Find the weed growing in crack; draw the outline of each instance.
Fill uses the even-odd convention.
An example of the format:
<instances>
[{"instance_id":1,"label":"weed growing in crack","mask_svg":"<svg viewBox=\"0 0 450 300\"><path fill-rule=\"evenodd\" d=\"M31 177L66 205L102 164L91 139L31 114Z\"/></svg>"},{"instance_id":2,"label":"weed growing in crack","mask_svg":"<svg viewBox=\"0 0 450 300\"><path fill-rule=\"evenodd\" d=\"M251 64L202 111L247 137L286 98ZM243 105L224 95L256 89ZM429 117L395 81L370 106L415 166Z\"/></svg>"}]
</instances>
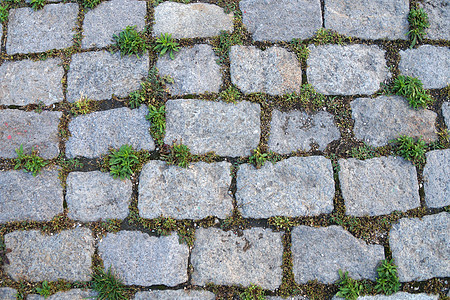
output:
<instances>
[{"instance_id":1,"label":"weed growing in crack","mask_svg":"<svg viewBox=\"0 0 450 300\"><path fill-rule=\"evenodd\" d=\"M413 48L416 43L422 41L425 35L425 29L429 27L428 14L421 8L416 7L411 9L408 16L409 28L410 29L408 33L411 43L410 48Z\"/></svg>"},{"instance_id":2,"label":"weed growing in crack","mask_svg":"<svg viewBox=\"0 0 450 300\"><path fill-rule=\"evenodd\" d=\"M119 177L121 179L129 178L134 172L135 167L139 164L139 160L137 155L130 145L125 144L121 146L120 150L112 150L109 156L110 160L109 158L110 173L115 179Z\"/></svg>"},{"instance_id":3,"label":"weed growing in crack","mask_svg":"<svg viewBox=\"0 0 450 300\"><path fill-rule=\"evenodd\" d=\"M213 43L214 47L213 49L218 57L219 57L219 63L223 63L229 59L229 53L231 46L236 45L242 45L243 41L241 36L237 31L233 31L233 33L229 33L225 31L221 31L219 36L214 39Z\"/></svg>"},{"instance_id":4,"label":"weed growing in crack","mask_svg":"<svg viewBox=\"0 0 450 300\"><path fill-rule=\"evenodd\" d=\"M41 287L36 287L35 291L40 295L44 297L46 299L51 295L50 286L49 286L47 281L43 281Z\"/></svg>"},{"instance_id":5,"label":"weed growing in crack","mask_svg":"<svg viewBox=\"0 0 450 300\"><path fill-rule=\"evenodd\" d=\"M147 80L141 83L141 87L140 89L129 94L130 99L128 103L129 107L135 108L139 107L144 103L148 105L159 106L163 103L164 98L168 92L166 86L167 83L172 83L175 81L170 76L166 76L160 77L158 74L158 68L154 67L150 69L149 74Z\"/></svg>"},{"instance_id":6,"label":"weed growing in crack","mask_svg":"<svg viewBox=\"0 0 450 300\"><path fill-rule=\"evenodd\" d=\"M413 138L408 136L401 136L393 141L397 146L396 154L402 157L407 160L411 161L414 165L419 166L423 165L425 162L426 143L420 137L417 141Z\"/></svg>"},{"instance_id":7,"label":"weed growing in crack","mask_svg":"<svg viewBox=\"0 0 450 300\"><path fill-rule=\"evenodd\" d=\"M0 22L5 22L7 20L9 13L9 8L8 4L5 3L5 4L0 5Z\"/></svg>"},{"instance_id":8,"label":"weed growing in crack","mask_svg":"<svg viewBox=\"0 0 450 300\"><path fill-rule=\"evenodd\" d=\"M101 1L102 0L83 0L83 6L87 8L91 8L91 9L98 5Z\"/></svg>"},{"instance_id":9,"label":"weed growing in crack","mask_svg":"<svg viewBox=\"0 0 450 300\"><path fill-rule=\"evenodd\" d=\"M269 217L268 223L273 226L276 227L277 230L281 230L290 231L291 227L294 226L294 222L288 217L279 216Z\"/></svg>"},{"instance_id":10,"label":"weed growing in crack","mask_svg":"<svg viewBox=\"0 0 450 300\"><path fill-rule=\"evenodd\" d=\"M175 219L168 217L167 219L161 216L153 220L154 221L153 228L159 236L160 235L165 236L170 235L171 232L176 230L177 226L177 223Z\"/></svg>"},{"instance_id":11,"label":"weed growing in crack","mask_svg":"<svg viewBox=\"0 0 450 300\"><path fill-rule=\"evenodd\" d=\"M397 275L397 266L393 262L393 260L383 260L380 265L377 269L378 277L376 281L377 283L375 288L378 293L383 293L387 295L390 295L399 291L400 284L399 279Z\"/></svg>"},{"instance_id":12,"label":"weed growing in crack","mask_svg":"<svg viewBox=\"0 0 450 300\"><path fill-rule=\"evenodd\" d=\"M48 164L48 162L44 161L44 159L38 156L37 155L37 151L33 148L31 155L24 154L23 145L21 144L19 148L15 150L18 156L15 160L15 165L14 169L18 169L20 168L24 169L25 172L30 172L35 176L40 173L42 168Z\"/></svg>"},{"instance_id":13,"label":"weed growing in crack","mask_svg":"<svg viewBox=\"0 0 450 300\"><path fill-rule=\"evenodd\" d=\"M350 151L350 156L357 159L361 160L370 159L376 157L377 155L374 148L368 145L364 144L363 146L360 146L356 148L352 148L351 153Z\"/></svg>"},{"instance_id":14,"label":"weed growing in crack","mask_svg":"<svg viewBox=\"0 0 450 300\"><path fill-rule=\"evenodd\" d=\"M239 295L240 299L245 300L262 300L266 299L265 296L265 294L262 288L256 285L252 284L248 287Z\"/></svg>"},{"instance_id":15,"label":"weed growing in crack","mask_svg":"<svg viewBox=\"0 0 450 300\"><path fill-rule=\"evenodd\" d=\"M117 35L112 35L115 42L115 46L119 49L121 56L122 57L126 55L135 55L138 57L148 48L141 32L136 31L136 26L127 26L122 32Z\"/></svg>"},{"instance_id":16,"label":"weed growing in crack","mask_svg":"<svg viewBox=\"0 0 450 300\"><path fill-rule=\"evenodd\" d=\"M320 109L325 106L325 96L315 91L314 87L310 84L303 84L300 90L300 94L295 93L287 94L286 93L283 97L284 102L299 103L308 110L315 111Z\"/></svg>"},{"instance_id":17,"label":"weed growing in crack","mask_svg":"<svg viewBox=\"0 0 450 300\"><path fill-rule=\"evenodd\" d=\"M168 53L171 59L173 60L174 58L174 52L178 52L180 47L178 43L172 39L172 38L171 34L165 33L166 34L161 34L161 36L156 40L156 44L153 49L158 52L161 57L167 53Z\"/></svg>"},{"instance_id":18,"label":"weed growing in crack","mask_svg":"<svg viewBox=\"0 0 450 300\"><path fill-rule=\"evenodd\" d=\"M103 300L116 300L127 299L126 294L127 289L120 279L118 279L109 266L107 273L100 267L97 267L94 274L92 278L93 284L92 288L99 293L96 299Z\"/></svg>"},{"instance_id":19,"label":"weed growing in crack","mask_svg":"<svg viewBox=\"0 0 450 300\"><path fill-rule=\"evenodd\" d=\"M360 294L363 289L363 285L357 281L349 277L348 276L348 272L343 273L339 268L339 272L340 280L338 281L339 289L338 293L336 295L339 297L345 298L347 300L356 300Z\"/></svg>"},{"instance_id":20,"label":"weed growing in crack","mask_svg":"<svg viewBox=\"0 0 450 300\"><path fill-rule=\"evenodd\" d=\"M254 150L252 150L252 154L249 158L249 162L253 164L254 164L257 169L261 168L265 163L267 161L274 163L280 160L281 160L281 156L271 151L265 153L261 151L260 147L258 147Z\"/></svg>"},{"instance_id":21,"label":"weed growing in crack","mask_svg":"<svg viewBox=\"0 0 450 300\"><path fill-rule=\"evenodd\" d=\"M292 49L296 54L298 58L306 62L306 61L309 56L310 51L307 45L305 44L303 44L302 40L298 39L292 39L292 42L291 40L290 45Z\"/></svg>"},{"instance_id":22,"label":"weed growing in crack","mask_svg":"<svg viewBox=\"0 0 450 300\"><path fill-rule=\"evenodd\" d=\"M320 28L316 33L312 40L312 41L315 45L336 44L343 45L344 43L345 36L341 35L336 32L335 31L323 28Z\"/></svg>"},{"instance_id":23,"label":"weed growing in crack","mask_svg":"<svg viewBox=\"0 0 450 300\"><path fill-rule=\"evenodd\" d=\"M188 146L182 144L178 144L174 143L166 152L167 153L161 155L162 159L166 161L168 165L176 165L183 168L187 168L191 159L192 155L191 156L190 150Z\"/></svg>"},{"instance_id":24,"label":"weed growing in crack","mask_svg":"<svg viewBox=\"0 0 450 300\"><path fill-rule=\"evenodd\" d=\"M98 102L87 98L88 97L82 97L81 99L75 102L71 105L70 113L75 116L80 115L82 115L90 113L98 108Z\"/></svg>"},{"instance_id":25,"label":"weed growing in crack","mask_svg":"<svg viewBox=\"0 0 450 300\"><path fill-rule=\"evenodd\" d=\"M228 88L220 93L219 96L221 99L223 101L227 103L237 103L237 102L240 98L242 95L237 88L232 85L231 84Z\"/></svg>"},{"instance_id":26,"label":"weed growing in crack","mask_svg":"<svg viewBox=\"0 0 450 300\"><path fill-rule=\"evenodd\" d=\"M34 11L41 9L45 6L46 2L46 0L31 0L30 3L32 6L33 10L36 10Z\"/></svg>"},{"instance_id":27,"label":"weed growing in crack","mask_svg":"<svg viewBox=\"0 0 450 300\"><path fill-rule=\"evenodd\" d=\"M165 133L166 125L165 110L165 106L163 105L158 108L150 104L149 108L149 112L146 117L146 119L150 121L151 123L150 129L152 136L159 145L163 145L163 140Z\"/></svg>"},{"instance_id":28,"label":"weed growing in crack","mask_svg":"<svg viewBox=\"0 0 450 300\"><path fill-rule=\"evenodd\" d=\"M400 75L394 81L392 86L392 90L396 95L402 96L408 99L410 106L415 109L418 109L419 107L426 108L428 104L433 104L433 99L426 91L423 87L422 82L418 79L413 77Z\"/></svg>"}]
</instances>

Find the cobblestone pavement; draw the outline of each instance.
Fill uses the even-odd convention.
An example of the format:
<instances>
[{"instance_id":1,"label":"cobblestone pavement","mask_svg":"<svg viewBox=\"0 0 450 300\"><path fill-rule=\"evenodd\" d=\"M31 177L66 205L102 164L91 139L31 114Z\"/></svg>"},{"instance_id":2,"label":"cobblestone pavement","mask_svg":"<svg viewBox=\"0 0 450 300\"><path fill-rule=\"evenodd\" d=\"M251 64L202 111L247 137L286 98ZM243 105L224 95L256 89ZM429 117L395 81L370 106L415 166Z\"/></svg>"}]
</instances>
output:
<instances>
[{"instance_id":1,"label":"cobblestone pavement","mask_svg":"<svg viewBox=\"0 0 450 300\"><path fill-rule=\"evenodd\" d=\"M41 0L0 0L0 299L42 299L48 282L50 299L78 300L99 296L93 278L110 269L126 286L126 299L338 299L340 270L364 285L359 299L413 300L450 299L450 2L446 0L161 0L48 0L40 9L33 9ZM402 75L418 78L434 101L421 108L412 109L406 98L392 93L393 82ZM390 297L376 291L377 269L384 259L394 260L401 288ZM148 47L138 55L121 54L114 40L128 26L133 26ZM423 40L410 48L408 13L417 7L427 12L430 25ZM405 159L396 140L403 135L424 141L424 156L414 161ZM132 147L129 176L110 176L115 163L111 157L125 144ZM156 39L168 33L180 44L173 57L156 53ZM43 170L34 174L20 169L40 162L30 154L42 157ZM247 296L260 291L261 298Z\"/></svg>"}]
</instances>

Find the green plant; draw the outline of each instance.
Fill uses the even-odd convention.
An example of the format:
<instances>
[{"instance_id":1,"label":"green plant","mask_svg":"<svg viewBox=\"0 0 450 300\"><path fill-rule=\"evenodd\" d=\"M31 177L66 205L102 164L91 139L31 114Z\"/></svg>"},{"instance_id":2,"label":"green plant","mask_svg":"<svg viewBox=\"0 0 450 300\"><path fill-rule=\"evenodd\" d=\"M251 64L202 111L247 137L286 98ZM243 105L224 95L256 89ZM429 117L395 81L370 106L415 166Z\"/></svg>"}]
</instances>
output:
<instances>
[{"instance_id":1,"label":"green plant","mask_svg":"<svg viewBox=\"0 0 450 300\"><path fill-rule=\"evenodd\" d=\"M161 34L161 36L156 40L156 44L153 49L159 52L160 56L162 56L167 53L168 53L171 59L174 59L174 50L175 52L179 51L179 44L173 40L171 34L165 33L166 34Z\"/></svg>"},{"instance_id":2,"label":"green plant","mask_svg":"<svg viewBox=\"0 0 450 300\"><path fill-rule=\"evenodd\" d=\"M265 295L263 289L256 285L252 284L244 290L244 292L239 295L240 299L243 300L262 300L266 299L264 295Z\"/></svg>"},{"instance_id":3,"label":"green plant","mask_svg":"<svg viewBox=\"0 0 450 300\"><path fill-rule=\"evenodd\" d=\"M125 144L121 146L119 150L113 150L109 156L110 160L109 158L110 173L115 179L119 177L121 179L130 178L134 171L134 168L139 164L139 160L136 154L130 145Z\"/></svg>"},{"instance_id":4,"label":"green plant","mask_svg":"<svg viewBox=\"0 0 450 300\"><path fill-rule=\"evenodd\" d=\"M38 294L42 296L46 299L51 295L50 290L50 286L49 286L47 281L43 281L42 283L42 287L40 288L36 287L38 288L35 289Z\"/></svg>"},{"instance_id":5,"label":"green plant","mask_svg":"<svg viewBox=\"0 0 450 300\"><path fill-rule=\"evenodd\" d=\"M37 156L37 151L33 148L31 155L24 154L23 145L21 144L19 148L15 150L17 154L17 159L15 159L15 165L14 169L16 169L23 168L25 172L30 172L35 176L40 173L41 169L49 163L45 162L43 158Z\"/></svg>"},{"instance_id":6,"label":"green plant","mask_svg":"<svg viewBox=\"0 0 450 300\"><path fill-rule=\"evenodd\" d=\"M420 107L426 108L429 103L430 105L433 101L433 98L424 90L422 82L418 79L413 77L400 75L393 81L392 91L396 94L404 97L408 99L409 103L412 108L416 109Z\"/></svg>"},{"instance_id":7,"label":"green plant","mask_svg":"<svg viewBox=\"0 0 450 300\"><path fill-rule=\"evenodd\" d=\"M230 85L226 90L222 91L219 95L222 101L229 103L235 103L240 99L241 95L241 94L237 88L232 85Z\"/></svg>"},{"instance_id":8,"label":"green plant","mask_svg":"<svg viewBox=\"0 0 450 300\"><path fill-rule=\"evenodd\" d=\"M294 222L288 217L276 216L272 217L270 217L268 221L270 225L274 226L278 229L276 230L284 230L289 231L292 226L294 226Z\"/></svg>"},{"instance_id":9,"label":"green plant","mask_svg":"<svg viewBox=\"0 0 450 300\"><path fill-rule=\"evenodd\" d=\"M410 161L415 165L421 165L425 163L426 142L420 138L416 141L412 137L406 136L401 136L394 141L397 145L397 149L396 154Z\"/></svg>"},{"instance_id":10,"label":"green plant","mask_svg":"<svg viewBox=\"0 0 450 300\"><path fill-rule=\"evenodd\" d=\"M361 159L359 160L370 159L376 157L377 155L374 148L368 145L364 144L363 146L360 146L356 148L352 148L351 153L350 151L350 156L354 158Z\"/></svg>"},{"instance_id":11,"label":"green plant","mask_svg":"<svg viewBox=\"0 0 450 300\"><path fill-rule=\"evenodd\" d=\"M190 150L188 146L182 144L178 144L174 143L168 150L168 154L164 154L160 157L164 160L170 165L176 165L181 167L186 168L189 166L189 162L191 158L191 155Z\"/></svg>"},{"instance_id":12,"label":"green plant","mask_svg":"<svg viewBox=\"0 0 450 300\"><path fill-rule=\"evenodd\" d=\"M101 1L102 0L83 0L83 6L87 8L91 8L91 9L98 5Z\"/></svg>"},{"instance_id":13,"label":"green plant","mask_svg":"<svg viewBox=\"0 0 450 300\"><path fill-rule=\"evenodd\" d=\"M7 20L9 13L9 8L7 4L4 4L0 5L0 22L5 22Z\"/></svg>"},{"instance_id":14,"label":"green plant","mask_svg":"<svg viewBox=\"0 0 450 300\"><path fill-rule=\"evenodd\" d=\"M292 39L292 41L290 43L291 48L294 50L298 58L299 58L306 62L307 59L309 55L310 51L307 45L303 44L302 40L298 39Z\"/></svg>"},{"instance_id":15,"label":"green plant","mask_svg":"<svg viewBox=\"0 0 450 300\"><path fill-rule=\"evenodd\" d=\"M261 151L260 147L258 147L254 150L252 150L252 154L249 158L249 162L253 164L254 164L257 169L261 168L265 163L267 161L274 163L280 160L281 160L281 156L278 155L271 151L264 153Z\"/></svg>"},{"instance_id":16,"label":"green plant","mask_svg":"<svg viewBox=\"0 0 450 300\"><path fill-rule=\"evenodd\" d=\"M326 100L324 95L316 92L313 86L309 84L302 84L299 94L295 93L286 94L282 97L284 101L290 103L300 103L304 107L309 110L317 110L321 108L325 105L325 100Z\"/></svg>"},{"instance_id":17,"label":"green plant","mask_svg":"<svg viewBox=\"0 0 450 300\"><path fill-rule=\"evenodd\" d=\"M360 294L363 288L363 285L357 281L349 277L348 276L348 272L343 273L339 268L339 272L340 280L338 281L339 289L338 293L336 294L339 298L340 297L344 298L348 300L356 300Z\"/></svg>"},{"instance_id":18,"label":"green plant","mask_svg":"<svg viewBox=\"0 0 450 300\"><path fill-rule=\"evenodd\" d=\"M112 35L115 42L115 46L119 49L122 57L126 55L135 55L139 57L139 54L142 54L147 48L146 42L142 36L143 35L136 30L136 26L127 26L122 32L117 35Z\"/></svg>"},{"instance_id":19,"label":"green plant","mask_svg":"<svg viewBox=\"0 0 450 300\"><path fill-rule=\"evenodd\" d=\"M408 34L411 41L411 44L410 48L414 47L415 43L422 41L425 35L425 29L429 27L428 14L421 8L416 8L411 9L408 16L409 26L409 30Z\"/></svg>"},{"instance_id":20,"label":"green plant","mask_svg":"<svg viewBox=\"0 0 450 300\"><path fill-rule=\"evenodd\" d=\"M36 10L42 9L44 6L46 2L46 0L31 0L30 3L31 4L33 9Z\"/></svg>"},{"instance_id":21,"label":"green plant","mask_svg":"<svg viewBox=\"0 0 450 300\"><path fill-rule=\"evenodd\" d=\"M110 266L106 273L101 267L97 267L94 274L92 278L93 284L93 290L97 291L98 294L95 299L102 300L114 300L127 299L126 294L126 288L120 279L116 278L115 274L112 271Z\"/></svg>"},{"instance_id":22,"label":"green plant","mask_svg":"<svg viewBox=\"0 0 450 300\"><path fill-rule=\"evenodd\" d=\"M82 114L87 114L97 109L98 105L98 102L87 98L88 97L82 97L81 99L73 103L70 110L71 114L75 116Z\"/></svg>"},{"instance_id":23,"label":"green plant","mask_svg":"<svg viewBox=\"0 0 450 300\"><path fill-rule=\"evenodd\" d=\"M222 63L229 59L229 52L232 45L242 45L243 43L241 36L240 36L236 30L232 33L229 33L225 31L221 31L218 37L215 38L213 44L214 44L214 48L213 48L216 54L219 58L219 63Z\"/></svg>"},{"instance_id":24,"label":"green plant","mask_svg":"<svg viewBox=\"0 0 450 300\"><path fill-rule=\"evenodd\" d=\"M176 220L173 220L175 219L169 217L167 218L160 216L154 220L153 228L159 236L160 235L167 236L168 234L169 236L172 231L176 230L177 226Z\"/></svg>"},{"instance_id":25,"label":"green plant","mask_svg":"<svg viewBox=\"0 0 450 300\"><path fill-rule=\"evenodd\" d=\"M400 284L399 279L397 275L397 266L393 262L393 260L383 260L381 264L377 269L378 277L376 281L377 283L375 288L379 294L381 292L387 295L390 295L399 291Z\"/></svg>"},{"instance_id":26,"label":"green plant","mask_svg":"<svg viewBox=\"0 0 450 300\"><path fill-rule=\"evenodd\" d=\"M145 118L151 122L150 130L153 137L159 144L163 144L163 140L165 133L166 125L165 110L165 106L163 105L158 108L150 104L149 108L149 112Z\"/></svg>"},{"instance_id":27,"label":"green plant","mask_svg":"<svg viewBox=\"0 0 450 300\"><path fill-rule=\"evenodd\" d=\"M343 36L332 30L323 28L320 28L316 33L312 40L312 42L316 45L333 44L331 43L336 44L343 45L344 36Z\"/></svg>"}]
</instances>

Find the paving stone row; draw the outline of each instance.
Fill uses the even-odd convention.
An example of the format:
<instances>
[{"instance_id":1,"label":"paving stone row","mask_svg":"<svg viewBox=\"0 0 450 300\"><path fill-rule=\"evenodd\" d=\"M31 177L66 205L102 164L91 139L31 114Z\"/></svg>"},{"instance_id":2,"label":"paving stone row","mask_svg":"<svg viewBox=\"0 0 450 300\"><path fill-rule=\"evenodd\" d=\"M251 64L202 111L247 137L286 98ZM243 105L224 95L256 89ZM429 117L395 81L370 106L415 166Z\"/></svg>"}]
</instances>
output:
<instances>
[{"instance_id":1,"label":"paving stone row","mask_svg":"<svg viewBox=\"0 0 450 300\"><path fill-rule=\"evenodd\" d=\"M444 207L450 205L450 163L450 148L445 150L437 150L426 153L426 160L427 162L424 168L423 175L425 198L426 205L429 207Z\"/></svg>"},{"instance_id":2,"label":"paving stone row","mask_svg":"<svg viewBox=\"0 0 450 300\"><path fill-rule=\"evenodd\" d=\"M147 291L137 292L134 298L136 300L149 300L147 299L156 300L164 300L168 299L183 300L212 300L216 299L215 294L208 291L188 290L168 290L158 291Z\"/></svg>"},{"instance_id":3,"label":"paving stone row","mask_svg":"<svg viewBox=\"0 0 450 300\"><path fill-rule=\"evenodd\" d=\"M58 292L46 298L40 295L35 294L29 295L27 296L26 300L76 300L93 299L98 295L97 292L91 290L73 289L65 292Z\"/></svg>"},{"instance_id":4,"label":"paving stone row","mask_svg":"<svg viewBox=\"0 0 450 300\"><path fill-rule=\"evenodd\" d=\"M384 295L366 296L362 296L357 298L357 300L438 300L439 296L440 295L429 295L424 293L416 294L412 294L404 292L399 292L389 296ZM332 300L340 300L344 298L334 296Z\"/></svg>"}]
</instances>

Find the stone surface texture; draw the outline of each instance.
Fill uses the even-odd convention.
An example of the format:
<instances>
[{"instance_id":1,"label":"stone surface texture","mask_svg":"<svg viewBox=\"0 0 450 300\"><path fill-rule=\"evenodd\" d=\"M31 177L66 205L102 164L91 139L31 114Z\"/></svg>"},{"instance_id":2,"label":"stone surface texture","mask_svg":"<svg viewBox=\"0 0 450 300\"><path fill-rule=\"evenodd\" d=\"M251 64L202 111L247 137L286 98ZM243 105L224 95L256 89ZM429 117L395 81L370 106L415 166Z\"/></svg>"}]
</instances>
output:
<instances>
[{"instance_id":1,"label":"stone surface texture","mask_svg":"<svg viewBox=\"0 0 450 300\"><path fill-rule=\"evenodd\" d=\"M444 102L442 105L442 114L445 122L447 126L447 128L450 128L450 102Z\"/></svg>"},{"instance_id":2,"label":"stone surface texture","mask_svg":"<svg viewBox=\"0 0 450 300\"><path fill-rule=\"evenodd\" d=\"M442 207L450 205L450 149L445 149L443 150L439 150L431 151L426 153L426 164L424 168L423 175L425 198L425 202L428 207Z\"/></svg>"},{"instance_id":3,"label":"stone surface texture","mask_svg":"<svg viewBox=\"0 0 450 300\"><path fill-rule=\"evenodd\" d=\"M447 0L425 0L419 3L419 7L423 8L427 14L429 19L430 27L425 30L427 34L426 34L425 38L438 40L443 39L450 40L450 7Z\"/></svg>"},{"instance_id":4,"label":"stone surface texture","mask_svg":"<svg viewBox=\"0 0 450 300\"><path fill-rule=\"evenodd\" d=\"M285 297L277 296L266 296L265 299L268 300L308 300L308 298L300 296Z\"/></svg>"},{"instance_id":5,"label":"stone surface texture","mask_svg":"<svg viewBox=\"0 0 450 300\"><path fill-rule=\"evenodd\" d=\"M7 287L4 287L0 288L0 299L7 300L16 300L16 298L17 290L16 290L12 288Z\"/></svg>"},{"instance_id":6,"label":"stone surface texture","mask_svg":"<svg viewBox=\"0 0 450 300\"><path fill-rule=\"evenodd\" d=\"M162 290L158 291L156 290L154 291L149 291L137 292L134 299L137 300L165 300L169 299L180 300L212 300L216 299L215 294L208 291L190 290Z\"/></svg>"},{"instance_id":7,"label":"stone surface texture","mask_svg":"<svg viewBox=\"0 0 450 300\"><path fill-rule=\"evenodd\" d=\"M27 296L27 300L75 300L96 299L94 298L98 295L96 291L91 290L74 289L67 291L58 292L46 298L40 295L33 294Z\"/></svg>"},{"instance_id":8,"label":"stone surface texture","mask_svg":"<svg viewBox=\"0 0 450 300\"><path fill-rule=\"evenodd\" d=\"M416 294L412 294L404 292L398 292L389 296L384 295L366 296L361 296L356 299L358 300L438 300L439 296L437 295L429 295L424 293ZM343 300L343 298L335 296L331 299L334 300Z\"/></svg>"}]
</instances>

